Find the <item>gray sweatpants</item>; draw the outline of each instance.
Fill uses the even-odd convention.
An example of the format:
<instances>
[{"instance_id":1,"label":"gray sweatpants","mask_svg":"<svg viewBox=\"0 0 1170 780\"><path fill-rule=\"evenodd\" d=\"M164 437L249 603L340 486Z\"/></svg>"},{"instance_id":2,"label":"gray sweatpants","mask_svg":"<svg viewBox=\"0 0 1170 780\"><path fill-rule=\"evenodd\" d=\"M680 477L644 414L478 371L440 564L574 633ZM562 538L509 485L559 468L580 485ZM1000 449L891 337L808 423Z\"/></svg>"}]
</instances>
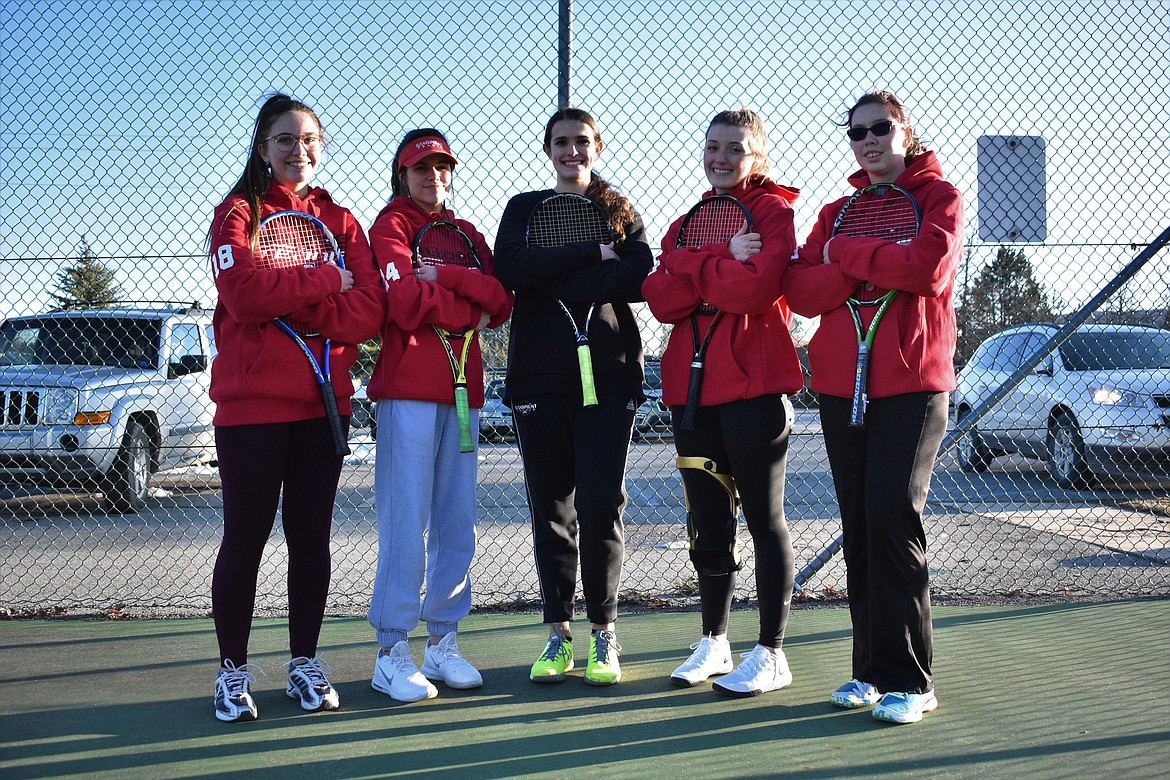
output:
<instances>
[{"instance_id":1,"label":"gray sweatpants","mask_svg":"<svg viewBox=\"0 0 1170 780\"><path fill-rule=\"evenodd\" d=\"M430 635L441 636L456 630L458 622L470 612L471 586L469 571L476 545L476 484L478 452L459 453L459 438L455 406L422 401L385 399L377 401L377 439L375 469L375 497L379 536L379 555L368 618L382 646L390 646L401 640L423 620ZM478 410L471 409L472 432L478 432Z\"/></svg>"}]
</instances>

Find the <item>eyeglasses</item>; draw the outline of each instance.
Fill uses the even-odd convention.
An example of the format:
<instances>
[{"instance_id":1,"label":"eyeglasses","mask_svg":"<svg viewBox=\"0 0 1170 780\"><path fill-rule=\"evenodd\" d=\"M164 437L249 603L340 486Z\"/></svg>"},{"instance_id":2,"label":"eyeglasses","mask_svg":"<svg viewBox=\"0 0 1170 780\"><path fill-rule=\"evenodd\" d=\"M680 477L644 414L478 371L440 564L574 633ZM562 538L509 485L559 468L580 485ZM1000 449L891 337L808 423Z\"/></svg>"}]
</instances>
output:
<instances>
[{"instance_id":1,"label":"eyeglasses","mask_svg":"<svg viewBox=\"0 0 1170 780\"><path fill-rule=\"evenodd\" d=\"M283 152L289 152L293 151L299 141L307 151L317 151L322 147L323 139L320 135L310 133L300 136L289 134L281 134L265 138L264 141L273 141L276 148Z\"/></svg>"},{"instance_id":2,"label":"eyeglasses","mask_svg":"<svg viewBox=\"0 0 1170 780\"><path fill-rule=\"evenodd\" d=\"M875 137L883 137L889 134L898 123L887 119L875 123L869 126L857 126L848 128L846 132L849 139L855 142L864 140L871 131Z\"/></svg>"}]
</instances>

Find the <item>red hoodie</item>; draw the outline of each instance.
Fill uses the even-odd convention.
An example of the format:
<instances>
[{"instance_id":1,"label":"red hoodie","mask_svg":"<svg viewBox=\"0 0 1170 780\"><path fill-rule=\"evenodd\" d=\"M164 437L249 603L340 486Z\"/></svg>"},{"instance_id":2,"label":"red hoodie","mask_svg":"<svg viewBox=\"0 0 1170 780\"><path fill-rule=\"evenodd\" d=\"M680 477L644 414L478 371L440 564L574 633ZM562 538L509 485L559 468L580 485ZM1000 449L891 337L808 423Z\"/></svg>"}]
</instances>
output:
<instances>
[{"instance_id":1,"label":"red hoodie","mask_svg":"<svg viewBox=\"0 0 1170 780\"><path fill-rule=\"evenodd\" d=\"M724 312L707 349L700 405L709 406L776 393L798 393L803 387L802 373L788 326L791 315L782 293L782 278L796 246L792 206L800 192L755 176L730 193L751 211L755 231L761 235L762 250L741 263L734 258L725 244L693 248L674 248L682 217L673 223L662 240L662 252L656 270L645 279L641 289L656 319L674 326L661 362L664 403L675 407L685 404L693 350L689 315L704 299ZM707 318L700 318L700 337L707 324Z\"/></svg>"},{"instance_id":2,"label":"red hoodie","mask_svg":"<svg viewBox=\"0 0 1170 780\"><path fill-rule=\"evenodd\" d=\"M213 362L210 396L217 403L214 424L223 426L296 421L325 416L316 377L299 347L271 321L284 314L309 324L333 340L330 355L332 381L341 414L351 414L350 397L354 391L349 372L357 357L356 344L373 337L385 316L380 281L365 234L348 210L334 203L325 190L312 187L303 200L275 182L261 203L261 218L280 210L295 209L316 216L332 231L343 253L346 266L354 275L354 288L341 293L339 274L331 267L264 270L253 265L249 231L253 219L245 197L231 195L215 209L210 237L211 264L219 299L213 317L217 354ZM305 341L321 363L324 338L311 338Z\"/></svg>"},{"instance_id":3,"label":"red hoodie","mask_svg":"<svg viewBox=\"0 0 1170 780\"><path fill-rule=\"evenodd\" d=\"M395 398L454 404L454 387L449 358L432 325L457 333L478 325L482 310L490 313L489 327L500 327L510 316L513 297L492 274L492 254L481 234L468 222L456 219L451 211L427 213L405 194L390 200L370 228L371 246L386 286L387 317L382 329L382 348L367 390L370 399ZM437 266L438 280L430 283L416 279L412 271L412 244L419 229L438 218L454 222L472 238L484 269L483 273L456 266ZM466 363L469 403L474 409L483 407L483 371L478 338L473 338Z\"/></svg>"},{"instance_id":4,"label":"red hoodie","mask_svg":"<svg viewBox=\"0 0 1170 780\"><path fill-rule=\"evenodd\" d=\"M876 331L868 378L868 396L878 398L915 392L952 390L956 383L953 360L956 343L956 328L952 297L955 276L962 257L964 224L962 194L943 178L934 152L927 152L916 157L894 183L910 191L923 211L919 235L906 246L883 239L837 236L829 244L829 264L824 263L823 250L845 197L823 207L813 230L791 264L783 284L793 311L807 317L821 316L820 324L809 345L813 391L839 397L852 397L857 350L856 330L844 302L862 280L881 288L902 290L890 305ZM871 184L867 173L860 170L849 177L849 184L857 189Z\"/></svg>"}]
</instances>

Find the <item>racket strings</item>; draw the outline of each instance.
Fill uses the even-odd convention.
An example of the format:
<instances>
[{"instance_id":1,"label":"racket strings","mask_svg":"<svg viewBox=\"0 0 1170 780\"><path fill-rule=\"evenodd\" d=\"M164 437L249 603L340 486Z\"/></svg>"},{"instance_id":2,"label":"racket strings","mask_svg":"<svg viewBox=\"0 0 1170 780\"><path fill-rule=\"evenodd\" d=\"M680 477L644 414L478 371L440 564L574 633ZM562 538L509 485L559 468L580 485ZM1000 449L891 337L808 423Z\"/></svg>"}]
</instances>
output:
<instances>
[{"instance_id":1,"label":"racket strings","mask_svg":"<svg viewBox=\"0 0 1170 780\"><path fill-rule=\"evenodd\" d=\"M538 206L529 220L528 233L528 245L543 247L556 247L568 244L589 242L608 243L612 240L608 224L599 209L590 202L584 200L560 201L554 198Z\"/></svg>"},{"instance_id":2,"label":"racket strings","mask_svg":"<svg viewBox=\"0 0 1170 780\"><path fill-rule=\"evenodd\" d=\"M261 226L257 239L257 247L254 257L255 264L264 270L300 267L314 268L337 260L337 253L332 244L317 226L305 219L293 218L277 218L266 222Z\"/></svg>"},{"instance_id":3,"label":"racket strings","mask_svg":"<svg viewBox=\"0 0 1170 780\"><path fill-rule=\"evenodd\" d=\"M737 204L722 200L711 200L699 204L688 214L680 228L675 246L682 248L693 248L715 244L725 244L741 230L747 220L742 208ZM714 315L719 309L703 300L694 313L704 316Z\"/></svg>"},{"instance_id":4,"label":"racket strings","mask_svg":"<svg viewBox=\"0 0 1170 780\"><path fill-rule=\"evenodd\" d=\"M744 213L739 207L728 203L719 202L706 205L701 204L681 226L676 246L689 248L726 243L745 225Z\"/></svg>"},{"instance_id":5,"label":"racket strings","mask_svg":"<svg viewBox=\"0 0 1170 780\"><path fill-rule=\"evenodd\" d=\"M437 227L433 227L426 230L419 240L416 258L421 264L435 266L447 265L479 270L480 265L477 254L474 248L457 229Z\"/></svg>"},{"instance_id":6,"label":"racket strings","mask_svg":"<svg viewBox=\"0 0 1170 780\"><path fill-rule=\"evenodd\" d=\"M918 219L914 206L906 197L891 191L884 194L868 194L850 204L842 215L834 235L875 238L906 244L916 236L918 231ZM853 293L853 299L862 304L875 304L890 290L863 281Z\"/></svg>"},{"instance_id":7,"label":"racket strings","mask_svg":"<svg viewBox=\"0 0 1170 780\"><path fill-rule=\"evenodd\" d=\"M338 260L338 250L320 228L307 219L289 215L269 219L260 226L252 262L261 270L275 270L300 267L315 268ZM292 320L286 316L281 318L289 328L301 336L319 336L314 328L303 322Z\"/></svg>"}]
</instances>

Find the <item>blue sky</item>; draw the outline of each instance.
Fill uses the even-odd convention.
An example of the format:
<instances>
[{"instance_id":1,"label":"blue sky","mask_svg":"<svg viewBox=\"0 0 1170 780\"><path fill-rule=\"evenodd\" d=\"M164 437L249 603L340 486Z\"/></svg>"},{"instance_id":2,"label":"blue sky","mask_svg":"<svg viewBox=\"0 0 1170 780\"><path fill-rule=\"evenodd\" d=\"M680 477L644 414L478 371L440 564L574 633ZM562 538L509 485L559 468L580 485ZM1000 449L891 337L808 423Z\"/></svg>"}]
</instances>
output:
<instances>
[{"instance_id":1,"label":"blue sky","mask_svg":"<svg viewBox=\"0 0 1170 780\"><path fill-rule=\"evenodd\" d=\"M556 101L557 3L388 2L122 3L5 1L0 162L10 192L0 237L0 296L6 315L43 309L48 296L28 280L55 274L82 234L141 295L212 301L213 289L199 253L211 212L240 171L258 101L267 90L286 90L316 107L334 143L318 182L368 225L389 194L388 160L404 130L431 124L447 131L460 158L455 206L491 239L505 200L517 191L549 185L551 172L539 148L541 128ZM718 110L746 103L768 119L777 181L799 187L797 235L808 232L820 204L844 193L854 162L836 120L849 101L870 87L890 87L910 104L916 126L968 200L973 245L977 228L976 143L980 134L1039 135L1046 141L1049 225L1046 246L1028 249L1043 281L1070 305L1086 298L1134 254L1125 244L1148 242L1170 222L1169 3L847 2L841 1L738 4L575 2L574 101L599 116L607 139L601 171L628 192L655 241L704 188L698 155L705 122ZM1152 300L1169 299L1167 262L1162 258L1136 284ZM995 248L976 247L976 263L989 259Z\"/></svg>"}]
</instances>

